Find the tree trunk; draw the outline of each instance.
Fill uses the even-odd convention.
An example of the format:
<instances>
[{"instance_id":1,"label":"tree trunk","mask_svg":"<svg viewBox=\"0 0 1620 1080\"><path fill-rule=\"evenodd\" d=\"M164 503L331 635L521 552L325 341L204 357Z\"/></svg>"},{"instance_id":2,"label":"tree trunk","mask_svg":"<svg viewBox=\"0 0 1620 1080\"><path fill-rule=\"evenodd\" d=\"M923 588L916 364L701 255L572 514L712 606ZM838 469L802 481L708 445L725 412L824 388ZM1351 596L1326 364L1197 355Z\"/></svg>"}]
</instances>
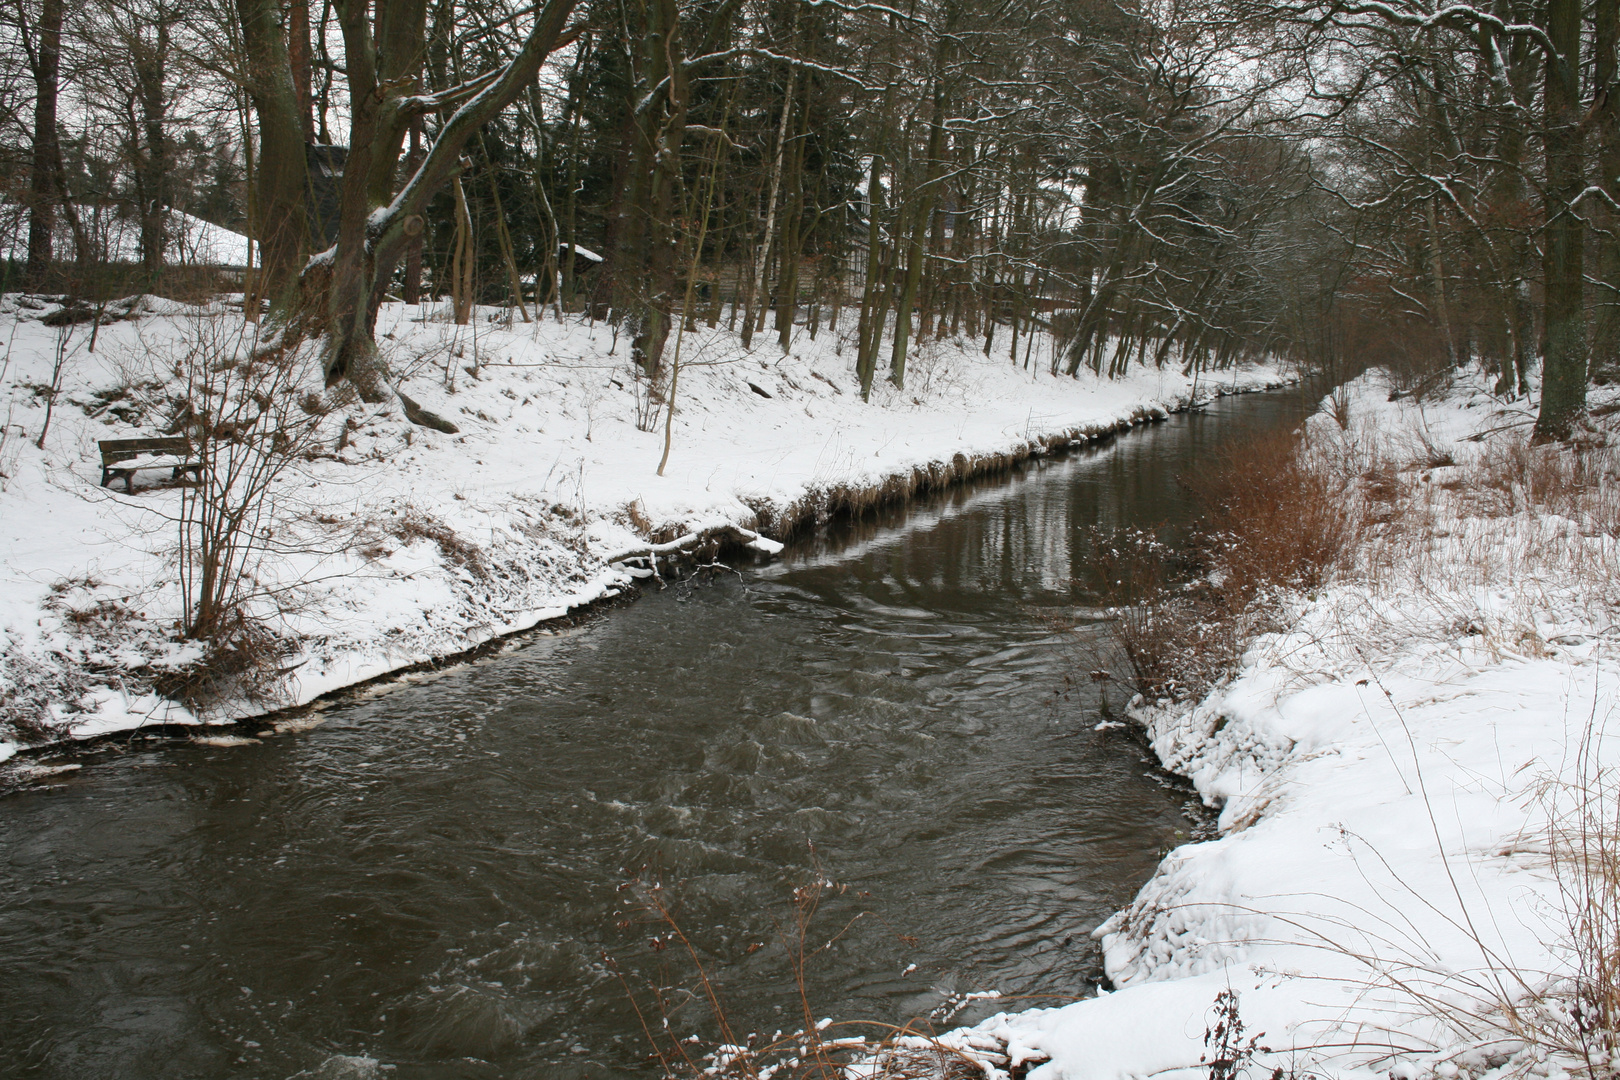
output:
<instances>
[{"instance_id":1,"label":"tree trunk","mask_svg":"<svg viewBox=\"0 0 1620 1080\"><path fill-rule=\"evenodd\" d=\"M1455 340L1447 297L1436 202L1437 196L1431 196L1425 200L1425 211L1429 237L1429 268L1433 281L1434 299L1448 364L1455 367L1457 360Z\"/></svg>"},{"instance_id":2,"label":"tree trunk","mask_svg":"<svg viewBox=\"0 0 1620 1080\"><path fill-rule=\"evenodd\" d=\"M896 310L896 327L891 352L889 380L897 389L904 389L904 381L911 329L912 313L922 269L924 254L923 238L925 227L920 208L915 211L907 242L905 275L901 281Z\"/></svg>"},{"instance_id":3,"label":"tree trunk","mask_svg":"<svg viewBox=\"0 0 1620 1080\"><path fill-rule=\"evenodd\" d=\"M1615 210L1616 201L1620 201L1620 0L1595 0L1593 70L1594 95L1593 114L1597 136L1597 181L1608 200L1590 199L1596 226L1609 234L1598 244L1596 273L1598 293L1596 297L1592 362L1594 373L1601 372L1611 381L1620 380L1620 234L1620 213Z\"/></svg>"},{"instance_id":4,"label":"tree trunk","mask_svg":"<svg viewBox=\"0 0 1620 1080\"><path fill-rule=\"evenodd\" d=\"M257 290L276 306L286 306L300 271L308 233L305 211L307 176L304 136L291 69L279 0L235 0L243 37L248 92L259 121L255 203L263 279Z\"/></svg>"},{"instance_id":5,"label":"tree trunk","mask_svg":"<svg viewBox=\"0 0 1620 1080\"><path fill-rule=\"evenodd\" d=\"M775 226L775 218L783 167L784 153L797 73L797 67L790 67L777 134L777 143L771 171L764 228L754 265L753 282L746 311L751 314L763 300L765 273ZM754 330L752 318L745 318L742 339L743 348L751 348Z\"/></svg>"},{"instance_id":6,"label":"tree trunk","mask_svg":"<svg viewBox=\"0 0 1620 1080\"><path fill-rule=\"evenodd\" d=\"M906 273L897 306L897 322L890 367L890 380L898 389L903 389L913 309L926 256L925 239L937 196L938 167L943 148L945 98L943 86L936 82L932 99L932 111L923 182L913 194L915 202L907 254Z\"/></svg>"},{"instance_id":7,"label":"tree trunk","mask_svg":"<svg viewBox=\"0 0 1620 1080\"><path fill-rule=\"evenodd\" d=\"M35 105L33 135L28 248L25 269L26 278L33 287L40 285L49 271L54 254L53 245L58 210L64 196L57 126L63 10L62 0L43 0L38 31L38 46L34 56Z\"/></svg>"},{"instance_id":8,"label":"tree trunk","mask_svg":"<svg viewBox=\"0 0 1620 1080\"><path fill-rule=\"evenodd\" d=\"M135 73L145 147L140 215L140 241L142 265L147 288L155 287L162 273L167 240L165 229L170 195L168 141L166 132L167 108L165 81L169 43L169 20L165 11L157 13L156 40L150 47L143 39L137 39Z\"/></svg>"},{"instance_id":9,"label":"tree trunk","mask_svg":"<svg viewBox=\"0 0 1620 1080\"><path fill-rule=\"evenodd\" d=\"M473 262L472 223L461 176L451 179L456 216L451 274L454 323L464 326L469 324L474 303L473 290Z\"/></svg>"},{"instance_id":10,"label":"tree trunk","mask_svg":"<svg viewBox=\"0 0 1620 1080\"><path fill-rule=\"evenodd\" d=\"M710 166L707 198L703 198L698 231L692 243L682 307L683 318L682 329L678 334L672 362L670 366L670 384L666 409L663 452L657 470L657 476L664 477L672 446L673 425L682 346L694 300L694 291L712 210L714 205L720 165L724 152L725 140L723 133L730 116L730 100L719 130L722 134L716 139Z\"/></svg>"},{"instance_id":11,"label":"tree trunk","mask_svg":"<svg viewBox=\"0 0 1620 1080\"><path fill-rule=\"evenodd\" d=\"M881 289L881 234L880 215L883 199L881 179L882 159L874 156L871 164L868 186L868 243L866 271L859 320L856 370L863 402L868 400L875 372L875 340L881 337L881 315L878 311L878 295Z\"/></svg>"},{"instance_id":12,"label":"tree trunk","mask_svg":"<svg viewBox=\"0 0 1620 1080\"><path fill-rule=\"evenodd\" d=\"M490 160L480 133L479 144L489 170L498 241L508 277L508 283L513 302L520 312L523 322L528 323L530 319L522 293L521 276L516 264L514 248L506 222L503 202L499 190L500 178L499 171ZM540 295L539 280L537 275L537 315L544 298Z\"/></svg>"},{"instance_id":13,"label":"tree trunk","mask_svg":"<svg viewBox=\"0 0 1620 1080\"><path fill-rule=\"evenodd\" d=\"M425 229L418 229L406 244L404 279L402 299L407 305L418 305L421 301L421 288L423 268L423 253ZM421 125L418 117L412 123L410 129L410 148L406 161L406 171L413 174L421 165L424 155L421 145Z\"/></svg>"},{"instance_id":14,"label":"tree trunk","mask_svg":"<svg viewBox=\"0 0 1620 1080\"><path fill-rule=\"evenodd\" d=\"M799 268L803 252L803 236L802 229L804 213L803 166L804 131L800 131L791 158L790 180L792 194L789 209L782 222L782 238L779 246L781 265L776 320L780 347L785 355L790 349L797 312L797 302L799 286Z\"/></svg>"},{"instance_id":15,"label":"tree trunk","mask_svg":"<svg viewBox=\"0 0 1620 1080\"><path fill-rule=\"evenodd\" d=\"M640 131L647 178L645 210L644 287L637 290L637 307L632 316L632 357L653 382L661 376L664 347L668 338L674 305L678 264L679 229L675 217L676 199L681 181L681 153L689 101L689 88L680 38L679 9L676 0L653 0L648 6L648 33L644 43L650 85L668 84L644 120Z\"/></svg>"},{"instance_id":16,"label":"tree trunk","mask_svg":"<svg viewBox=\"0 0 1620 1080\"><path fill-rule=\"evenodd\" d=\"M390 272L410 240L422 231L425 205L442 184L459 172L462 149L489 119L512 102L533 81L544 58L555 48L577 0L546 0L520 50L491 83L463 103L445 124L420 165L390 202L367 213L369 192L390 187L401 142L395 134L389 158L387 138L377 138L378 114L383 104L373 92L355 94L351 128L351 146L373 148L372 167L345 171L342 219L329 287L328 342L325 362L328 383L348 378L363 395L380 393L389 378L373 338L374 296L380 266ZM348 64L352 87L359 71L363 83L372 59L365 37L364 4L356 0L343 17L346 44L354 39L357 47ZM408 37L399 12L378 22L379 38L385 42ZM387 70L420 63L420 53L402 56L398 48L389 48ZM443 428L454 426L423 412L401 397L413 421ZM405 84L397 75L391 82L403 92ZM424 37L418 21L415 40L419 45ZM386 161L386 171L376 167Z\"/></svg>"},{"instance_id":17,"label":"tree trunk","mask_svg":"<svg viewBox=\"0 0 1620 1080\"><path fill-rule=\"evenodd\" d=\"M298 117L306 143L314 143L316 131L313 106L311 56L311 31L309 15L309 0L290 0L287 7L287 47L290 71L297 103Z\"/></svg>"},{"instance_id":18,"label":"tree trunk","mask_svg":"<svg viewBox=\"0 0 1620 1080\"><path fill-rule=\"evenodd\" d=\"M1546 57L1545 85L1546 223L1544 262L1544 314L1547 344L1544 357L1541 403L1533 437L1541 441L1567 439L1584 415L1587 377L1587 356L1583 294L1584 258L1583 253L1584 226L1573 204L1584 188L1583 147L1580 108L1580 56L1581 0L1547 0L1546 31L1558 54Z\"/></svg>"},{"instance_id":19,"label":"tree trunk","mask_svg":"<svg viewBox=\"0 0 1620 1080\"><path fill-rule=\"evenodd\" d=\"M933 333L933 323L938 296L946 273L935 260L925 260L924 272L918 308L918 341L927 340ZM929 235L928 250L933 253L941 253L945 250L944 235L945 214L939 211L939 205L943 200L936 196L932 201L928 224Z\"/></svg>"}]
</instances>

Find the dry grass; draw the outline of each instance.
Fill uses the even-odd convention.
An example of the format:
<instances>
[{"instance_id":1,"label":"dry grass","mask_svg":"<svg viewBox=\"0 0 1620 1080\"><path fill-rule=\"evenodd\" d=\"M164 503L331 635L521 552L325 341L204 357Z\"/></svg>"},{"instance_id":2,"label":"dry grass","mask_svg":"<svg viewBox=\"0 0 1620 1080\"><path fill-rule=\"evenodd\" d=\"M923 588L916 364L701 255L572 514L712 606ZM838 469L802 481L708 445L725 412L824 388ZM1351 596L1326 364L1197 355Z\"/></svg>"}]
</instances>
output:
<instances>
[{"instance_id":1,"label":"dry grass","mask_svg":"<svg viewBox=\"0 0 1620 1080\"><path fill-rule=\"evenodd\" d=\"M967 1080L987 1075L986 1064L1005 1070L1011 1065L1002 1046L980 1038L968 1049L943 1043L933 1031L872 1021L818 1022L807 988L807 965L850 933L870 913L860 912L825 939L812 931L824 899L845 892L845 887L826 879L817 868L809 881L794 888L788 915L777 924L799 1006L796 1030L767 1037L738 1027L700 953L675 916L669 891L659 880L635 879L620 888L633 896L653 934L650 946L670 961L658 979L636 987L614 959L607 956L608 966L623 986L643 1030L652 1060L666 1080L844 1080L853 1075L879 1080ZM706 1007L716 1035L708 1041L677 1035L678 1027L669 1022L677 1001L699 1001ZM1015 1080L1045 1059L1037 1058L1010 1069ZM619 928L628 929L634 922L626 917Z\"/></svg>"},{"instance_id":2,"label":"dry grass","mask_svg":"<svg viewBox=\"0 0 1620 1080\"><path fill-rule=\"evenodd\" d=\"M1188 539L1186 553L1172 558L1127 532L1103 536L1094 545L1105 574L1104 602L1118 609L1118 629L1143 694L1178 699L1199 694L1228 672L1250 640L1283 623L1292 598L1318 596L1339 582L1357 585L1334 595L1336 623L1319 630L1345 651L1373 656L1419 633L1443 638L1478 634L1502 654L1543 655L1551 646L1539 637L1548 609L1577 614L1596 625L1609 625L1620 597L1620 482L1620 452L1605 446L1531 446L1524 432L1499 433L1466 455L1421 430L1401 436L1361 434L1332 447L1314 446L1283 434L1241 446L1183 479L1204 501L1205 514Z\"/></svg>"},{"instance_id":3,"label":"dry grass","mask_svg":"<svg viewBox=\"0 0 1620 1080\"><path fill-rule=\"evenodd\" d=\"M155 675L151 686L165 697L182 703L197 713L222 702L241 702L271 706L290 704L288 677L297 666L293 661L298 651L297 643L273 632L262 622L246 616L239 608L231 610L221 621L217 631L203 641L204 653L196 663Z\"/></svg>"},{"instance_id":4,"label":"dry grass","mask_svg":"<svg viewBox=\"0 0 1620 1080\"><path fill-rule=\"evenodd\" d=\"M414 507L408 507L399 516L387 524L387 531L406 545L425 539L437 546L446 562L461 568L476 578L484 578L488 574L482 550L475 544L462 538L447 524L433 515Z\"/></svg>"},{"instance_id":5,"label":"dry grass","mask_svg":"<svg viewBox=\"0 0 1620 1080\"><path fill-rule=\"evenodd\" d=\"M1560 1008L1541 1008L1530 1016L1538 1042L1584 1062L1589 1077L1614 1076L1620 1063L1620 768L1603 762L1602 745L1611 738L1593 715L1570 763L1542 787L1541 797L1550 821L1549 849L1564 917L1568 958L1572 974Z\"/></svg>"},{"instance_id":6,"label":"dry grass","mask_svg":"<svg viewBox=\"0 0 1620 1080\"><path fill-rule=\"evenodd\" d=\"M1350 398L1346 387L1341 386L1329 397L1329 406L1332 416L1341 430L1347 430L1350 425Z\"/></svg>"},{"instance_id":7,"label":"dry grass","mask_svg":"<svg viewBox=\"0 0 1620 1080\"><path fill-rule=\"evenodd\" d=\"M1571 756L1537 785L1536 796L1545 814L1545 836L1534 830L1517 841L1518 850L1547 854L1556 888L1542 912L1549 951L1564 961L1548 971L1522 968L1500 943L1499 912L1487 908L1460 883L1462 867L1447 866L1455 907L1400 878L1374 847L1365 850L1390 875L1383 885L1393 895L1439 916L1446 927L1465 936L1477 954L1477 965L1458 965L1453 958L1443 961L1408 917L1351 922L1329 918L1283 919L1318 947L1361 963L1370 975L1357 992L1408 1019L1388 1032L1390 1055L1406 1053L1421 1058L1439 1052L1438 1059L1507 1078L1578 1076L1591 1080L1611 1080L1620 1075L1620 769L1602 762L1601 744L1613 739L1598 720L1595 707ZM1438 1043L1410 1036L1431 1023L1446 1036ZM1437 811L1416 773L1431 829ZM1362 838L1346 833L1346 841L1364 845Z\"/></svg>"},{"instance_id":8,"label":"dry grass","mask_svg":"<svg viewBox=\"0 0 1620 1080\"><path fill-rule=\"evenodd\" d=\"M1346 477L1309 459L1293 436L1281 432L1234 448L1188 479L1208 510L1202 540L1214 547L1207 557L1229 608L1242 611L1268 591L1285 588L1309 591L1322 587L1342 565L1361 536L1362 502Z\"/></svg>"},{"instance_id":9,"label":"dry grass","mask_svg":"<svg viewBox=\"0 0 1620 1080\"><path fill-rule=\"evenodd\" d=\"M1578 522L1585 532L1620 538L1620 460L1611 446L1573 447L1552 444L1536 446L1525 436L1497 439L1489 444L1474 471L1471 484L1485 495L1481 510L1496 517L1520 513L1555 514Z\"/></svg>"},{"instance_id":10,"label":"dry grass","mask_svg":"<svg viewBox=\"0 0 1620 1080\"><path fill-rule=\"evenodd\" d=\"M1146 696L1179 699L1200 695L1234 666L1246 641L1274 625L1279 598L1286 592L1311 592L1322 588L1347 565L1363 534L1369 501L1356 482L1303 450L1297 439L1285 433L1237 446L1183 479L1203 503L1204 512L1179 552L1143 530L1126 530L1098 537L1092 546L1103 577L1105 603L1116 609L1118 636L1135 672L1137 689Z\"/></svg>"},{"instance_id":11,"label":"dry grass","mask_svg":"<svg viewBox=\"0 0 1620 1080\"><path fill-rule=\"evenodd\" d=\"M1531 447L1524 432L1497 434L1452 466L1433 466L1419 445L1388 449L1358 485L1366 505L1363 534L1347 563L1346 578L1359 586L1336 601L1340 635L1372 656L1417 634L1434 638L1482 635L1490 647L1503 653L1542 656L1549 646L1541 638L1550 615L1599 627L1612 624L1620 591L1620 461L1612 448Z\"/></svg>"},{"instance_id":12,"label":"dry grass","mask_svg":"<svg viewBox=\"0 0 1620 1080\"><path fill-rule=\"evenodd\" d=\"M1313 679L1344 664L1361 669L1407 653L1413 643L1472 638L1493 655L1543 656L1590 638L1591 628L1568 639L1547 627L1613 627L1620 595L1620 455L1597 439L1582 445L1533 446L1522 429L1499 430L1478 442L1451 443L1431 437L1418 416L1419 426L1404 436L1367 430L1330 449L1315 448L1304 457L1310 468L1348 481L1343 533L1327 518L1329 542L1299 540L1308 562L1327 571L1314 579L1319 586L1337 586L1299 627L1311 642L1308 658L1271 657ZM1620 1059L1620 770L1602 760L1606 739L1595 706L1576 751L1539 788L1550 831L1545 844L1557 888L1549 908L1563 917L1548 940L1568 961L1560 974L1520 971L1475 933L1484 967L1474 974L1371 955L1360 957L1417 1011L1483 1046L1502 1047L1503 1062L1556 1055L1568 1070L1599 1080L1615 1077ZM1246 557L1262 581L1268 576L1297 590L1313 575L1298 573L1292 558ZM1488 926L1492 915L1472 909L1459 894L1458 926Z\"/></svg>"},{"instance_id":13,"label":"dry grass","mask_svg":"<svg viewBox=\"0 0 1620 1080\"><path fill-rule=\"evenodd\" d=\"M622 521L639 536L644 538L652 536L656 530L652 521L646 516L642 501L638 499L625 504L622 514Z\"/></svg>"}]
</instances>

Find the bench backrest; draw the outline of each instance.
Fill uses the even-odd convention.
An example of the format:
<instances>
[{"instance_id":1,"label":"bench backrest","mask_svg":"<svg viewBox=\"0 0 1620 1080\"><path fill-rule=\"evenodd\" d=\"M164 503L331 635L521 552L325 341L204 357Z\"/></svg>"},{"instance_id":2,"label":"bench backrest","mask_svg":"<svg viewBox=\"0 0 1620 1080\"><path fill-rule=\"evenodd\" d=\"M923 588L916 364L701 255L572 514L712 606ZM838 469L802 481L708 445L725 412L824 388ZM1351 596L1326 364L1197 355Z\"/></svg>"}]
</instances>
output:
<instances>
[{"instance_id":1,"label":"bench backrest","mask_svg":"<svg viewBox=\"0 0 1620 1080\"><path fill-rule=\"evenodd\" d=\"M185 436L156 437L110 440L102 440L98 443L103 463L108 464L146 454L172 454L190 456L191 448L189 441Z\"/></svg>"}]
</instances>

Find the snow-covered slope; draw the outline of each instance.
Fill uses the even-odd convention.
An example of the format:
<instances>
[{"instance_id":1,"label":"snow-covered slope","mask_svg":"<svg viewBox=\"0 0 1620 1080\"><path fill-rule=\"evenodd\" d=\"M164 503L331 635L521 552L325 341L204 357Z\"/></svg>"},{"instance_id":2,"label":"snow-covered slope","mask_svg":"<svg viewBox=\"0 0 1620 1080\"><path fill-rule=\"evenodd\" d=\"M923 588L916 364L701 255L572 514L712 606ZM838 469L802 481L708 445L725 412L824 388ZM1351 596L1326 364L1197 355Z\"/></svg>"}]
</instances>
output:
<instances>
[{"instance_id":1,"label":"snow-covered slope","mask_svg":"<svg viewBox=\"0 0 1620 1080\"><path fill-rule=\"evenodd\" d=\"M897 491L1052 442L1108 431L1225 392L1274 386L1285 377L1275 369L1245 369L1191 380L1174 371L1139 370L1119 381L1047 376L1051 342L1040 338L1031 371L962 341L927 341L914 350L904 393L882 382L868 405L859 401L849 342L826 330L813 342L803 331L786 357L770 337L748 352L723 328L685 334L668 466L660 477L665 419L632 374L627 345L610 326L579 319L511 322L512 312L481 309L471 326L454 326L442 310L390 305L382 312L378 337L406 394L460 428L451 436L406 422L397 403L370 406L310 383L319 441L272 487L275 509L268 527L280 554L253 566L251 612L295 644L284 694L269 702L228 704L209 718L298 701L423 660L450 655L625 588L630 572L614 560L653 541L734 526L772 531L882 490ZM0 335L10 343L0 380L0 486L0 691L79 735L197 717L150 691L149 681L196 659L196 647L173 642L182 604L175 563L181 491L152 471L131 495L100 485L97 440L161 433L186 404L182 372L200 350L241 355L253 344L228 304L204 311L155 300L99 329L93 353L87 324L55 329L39 320L55 308L11 295L0 300ZM57 356L65 374L43 450L36 447Z\"/></svg>"},{"instance_id":2,"label":"snow-covered slope","mask_svg":"<svg viewBox=\"0 0 1620 1080\"><path fill-rule=\"evenodd\" d=\"M167 245L165 261L166 265L239 269L249 266L251 259L248 236L181 211L169 210L166 215ZM139 222L114 218L98 222L92 231L98 235L101 250L110 262L139 263L141 258ZM18 227L11 230L0 229L0 258L22 263L27 255L26 211L7 205L5 217L18 222ZM58 251L72 251L73 237L63 222L56 242Z\"/></svg>"},{"instance_id":3,"label":"snow-covered slope","mask_svg":"<svg viewBox=\"0 0 1620 1080\"><path fill-rule=\"evenodd\" d=\"M1570 497L1567 514L1548 508L1572 460L1564 448L1526 448L1531 414L1524 403L1505 405L1471 382L1437 402L1389 401L1389 385L1375 373L1350 386L1348 431L1323 412L1306 425L1315 452L1387 493L1397 487L1407 509L1393 522L1371 528L1353 569L1335 586L1287 601L1281 631L1253 640L1236 677L1198 704L1138 703L1134 710L1164 765L1187 776L1219 814L1220 838L1175 849L1131 905L1097 929L1115 991L1065 1007L999 1016L946 1040L1000 1068L1024 1062L1030 1080L1095 1080L1147 1076L1384 1076L1405 1079L1579 1073L1568 890L1582 887L1578 853L1566 851L1561 875L1551 860L1551 822L1568 822L1600 769L1620 762L1619 731L1608 724L1620 686L1614 641L1619 603L1615 457L1601 449L1584 458L1586 493ZM1216 997L1231 989L1244 1033L1221 1052ZM1617 787L1612 779L1594 804L1615 843Z\"/></svg>"}]
</instances>

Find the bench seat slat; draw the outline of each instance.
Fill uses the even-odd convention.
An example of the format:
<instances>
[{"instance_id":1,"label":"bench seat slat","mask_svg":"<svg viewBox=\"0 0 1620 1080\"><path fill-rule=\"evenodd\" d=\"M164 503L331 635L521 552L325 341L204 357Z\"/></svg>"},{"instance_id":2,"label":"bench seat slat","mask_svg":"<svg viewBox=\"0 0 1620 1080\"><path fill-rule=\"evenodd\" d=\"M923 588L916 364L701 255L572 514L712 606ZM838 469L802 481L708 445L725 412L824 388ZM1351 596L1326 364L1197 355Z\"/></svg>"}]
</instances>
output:
<instances>
[{"instance_id":1,"label":"bench seat slat","mask_svg":"<svg viewBox=\"0 0 1620 1080\"><path fill-rule=\"evenodd\" d=\"M114 479L123 478L127 492L132 492L134 473L143 469L170 468L176 480L182 472L189 472L200 481L202 465L194 459L190 441L184 436L165 437L150 437L116 440L102 440L98 443L102 461L102 486L106 488Z\"/></svg>"},{"instance_id":2,"label":"bench seat slat","mask_svg":"<svg viewBox=\"0 0 1620 1080\"><path fill-rule=\"evenodd\" d=\"M152 437L116 440L103 440L98 443L104 465L146 453L162 453L191 456L191 448L188 438L180 437Z\"/></svg>"},{"instance_id":3,"label":"bench seat slat","mask_svg":"<svg viewBox=\"0 0 1620 1080\"><path fill-rule=\"evenodd\" d=\"M141 469L167 467L193 463L188 454L143 454L138 455L108 463L109 466L118 469Z\"/></svg>"}]
</instances>

